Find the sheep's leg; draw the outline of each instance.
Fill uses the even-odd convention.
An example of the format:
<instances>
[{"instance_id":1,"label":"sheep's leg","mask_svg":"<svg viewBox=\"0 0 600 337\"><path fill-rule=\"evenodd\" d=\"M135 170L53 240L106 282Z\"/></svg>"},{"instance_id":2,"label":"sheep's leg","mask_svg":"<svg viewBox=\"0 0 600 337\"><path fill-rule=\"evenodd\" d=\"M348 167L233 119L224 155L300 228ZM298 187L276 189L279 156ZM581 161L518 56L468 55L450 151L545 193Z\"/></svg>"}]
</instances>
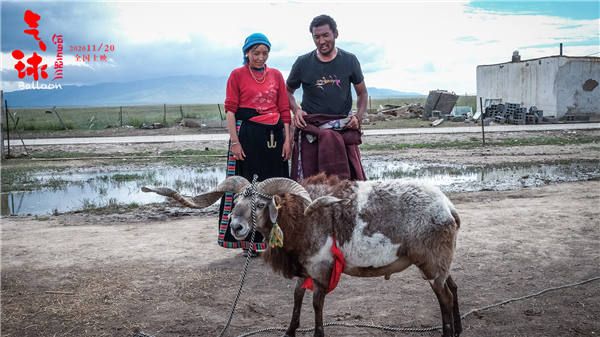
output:
<instances>
[{"instance_id":1,"label":"sheep's leg","mask_svg":"<svg viewBox=\"0 0 600 337\"><path fill-rule=\"evenodd\" d=\"M292 318L289 326L284 336L285 337L295 337L297 328L299 327L300 322L299 322L301 310L303 299L306 289L302 288L302 285L305 279L301 278L297 280L296 286L294 292L294 304Z\"/></svg>"},{"instance_id":2,"label":"sheep's leg","mask_svg":"<svg viewBox=\"0 0 600 337\"><path fill-rule=\"evenodd\" d=\"M451 276L449 275L446 282L453 296L453 310L454 326L454 330L455 336L459 336L462 332L462 325L460 312L458 303L457 288L458 288L456 284L453 280Z\"/></svg>"},{"instance_id":3,"label":"sheep's leg","mask_svg":"<svg viewBox=\"0 0 600 337\"><path fill-rule=\"evenodd\" d=\"M323 317L323 313L324 301L326 293L326 287L314 280L314 284L313 291L313 306L315 314L315 324L314 337L324 337Z\"/></svg>"},{"instance_id":4,"label":"sheep's leg","mask_svg":"<svg viewBox=\"0 0 600 337\"><path fill-rule=\"evenodd\" d=\"M442 315L443 327L443 332L442 337L455 337L454 323L453 314L453 296L451 291L445 281L445 277L438 277L432 282L430 282L432 288L435 293L439 303Z\"/></svg>"}]
</instances>

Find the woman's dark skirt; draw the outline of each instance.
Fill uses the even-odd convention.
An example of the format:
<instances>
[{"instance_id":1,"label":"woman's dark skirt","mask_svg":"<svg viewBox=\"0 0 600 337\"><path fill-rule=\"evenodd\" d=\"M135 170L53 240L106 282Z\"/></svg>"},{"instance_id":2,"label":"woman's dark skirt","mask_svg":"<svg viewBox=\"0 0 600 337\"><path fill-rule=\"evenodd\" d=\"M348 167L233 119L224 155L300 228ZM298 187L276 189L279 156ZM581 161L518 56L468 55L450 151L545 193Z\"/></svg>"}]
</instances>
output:
<instances>
[{"instance_id":1,"label":"woman's dark skirt","mask_svg":"<svg viewBox=\"0 0 600 337\"><path fill-rule=\"evenodd\" d=\"M275 177L289 177L289 171L288 162L283 160L282 153L284 138L284 127L281 121L275 125L266 125L246 120L237 122L238 128L238 138L246 156L245 160L235 160L231 151L231 143L229 147L227 166L227 177L235 175L242 176L251 182L255 173L260 181ZM250 241L238 241L232 236L229 226L229 215L233 207L233 193L226 193L221 201L219 216L219 228L218 245L227 248L237 248L250 249ZM262 235L257 232L255 238L255 250L261 251L267 248Z\"/></svg>"}]
</instances>

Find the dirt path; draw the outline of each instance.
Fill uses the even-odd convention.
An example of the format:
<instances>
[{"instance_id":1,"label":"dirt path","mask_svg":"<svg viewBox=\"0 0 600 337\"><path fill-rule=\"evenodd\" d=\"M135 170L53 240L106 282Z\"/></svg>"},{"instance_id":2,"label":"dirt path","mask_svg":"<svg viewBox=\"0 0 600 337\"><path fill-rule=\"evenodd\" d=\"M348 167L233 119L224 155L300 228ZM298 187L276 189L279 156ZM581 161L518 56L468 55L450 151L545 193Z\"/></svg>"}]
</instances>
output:
<instances>
[{"instance_id":1,"label":"dirt path","mask_svg":"<svg viewBox=\"0 0 600 337\"><path fill-rule=\"evenodd\" d=\"M239 276L244 260L237 252L216 246L216 216L179 216L153 217L147 211L118 216L81 215L59 216L41 220L29 217L7 218L2 219L2 336L25 337L32 336L131 336L134 327L159 337L190 336L216 336L226 320L230 305L238 286ZM463 312L507 299L532 293L547 288L600 276L600 181L589 181L513 191L464 193L451 195L461 215L462 224L453 271L453 275L459 286L460 305ZM465 318L463 336L594 336L600 334L600 280L584 285L551 292L535 298L491 309ZM427 326L440 324L438 305L430 288L413 267L403 273L393 275L390 281L343 277L339 288L327 297L325 309L326 321L358 321L397 326ZM242 299L228 335L233 336L260 328L286 325L291 315L293 282L271 272L260 260L252 262ZM337 328L326 328L326 336L406 336L373 330ZM312 327L312 312L310 295L304 301L302 327Z\"/></svg>"}]
</instances>

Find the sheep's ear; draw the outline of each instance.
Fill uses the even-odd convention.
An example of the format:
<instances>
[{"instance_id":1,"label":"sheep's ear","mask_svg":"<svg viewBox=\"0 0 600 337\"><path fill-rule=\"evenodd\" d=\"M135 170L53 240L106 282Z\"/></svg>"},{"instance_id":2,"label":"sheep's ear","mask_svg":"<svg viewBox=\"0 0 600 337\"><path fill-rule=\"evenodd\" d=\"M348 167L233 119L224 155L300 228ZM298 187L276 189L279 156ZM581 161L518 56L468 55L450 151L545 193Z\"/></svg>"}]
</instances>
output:
<instances>
[{"instance_id":1,"label":"sheep's ear","mask_svg":"<svg viewBox=\"0 0 600 337\"><path fill-rule=\"evenodd\" d=\"M350 199L341 199L331 196L324 196L318 198L311 202L305 210L304 213L305 216L309 215L317 209L323 207L328 207L338 203L340 203L344 205L349 205L351 201Z\"/></svg>"},{"instance_id":2,"label":"sheep's ear","mask_svg":"<svg viewBox=\"0 0 600 337\"><path fill-rule=\"evenodd\" d=\"M270 219L272 223L276 223L277 221L279 205L281 203L281 199L279 196L275 195L276 196L273 196L270 203L269 204L269 213Z\"/></svg>"}]
</instances>

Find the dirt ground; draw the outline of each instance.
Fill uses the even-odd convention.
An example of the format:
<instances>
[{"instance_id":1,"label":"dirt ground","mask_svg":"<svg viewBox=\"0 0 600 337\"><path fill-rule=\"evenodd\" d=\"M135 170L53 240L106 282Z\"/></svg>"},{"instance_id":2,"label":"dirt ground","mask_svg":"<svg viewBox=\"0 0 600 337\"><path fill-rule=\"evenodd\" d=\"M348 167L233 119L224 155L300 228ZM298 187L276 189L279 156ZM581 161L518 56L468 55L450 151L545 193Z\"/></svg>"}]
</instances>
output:
<instances>
[{"instance_id":1,"label":"dirt ground","mask_svg":"<svg viewBox=\"0 0 600 337\"><path fill-rule=\"evenodd\" d=\"M180 212L168 207L151 206L119 214L98 214L80 213L46 217L6 217L2 219L1 305L1 335L14 337L43 336L132 336L135 328L157 337L194 336L217 336L227 320L237 290L244 261L237 250L224 249L217 245L216 213ZM587 181L500 192L489 191L451 194L462 220L452 274L459 287L459 301L462 312L554 287L600 277L600 181ZM463 336L600 336L600 279L585 284L569 287L475 313L465 318ZM393 275L390 280L343 277L337 289L326 298L325 320L344 323L358 322L394 326L426 327L439 325L441 321L438 304L427 282L422 280L416 268L412 267L402 273ZM291 315L294 282L275 274L259 259L253 259L228 336L236 336L267 327L286 327ZM412 149L387 155L395 159L443 161L478 164L582 159L599 160L600 152L597 144L478 149ZM326 336L401 336L418 334L394 333L362 328L326 327ZM310 296L305 296L301 327L312 327L313 314ZM131 146L115 147L103 145L102 151L132 151ZM167 145L142 145L160 150L187 144Z\"/></svg>"}]
</instances>

